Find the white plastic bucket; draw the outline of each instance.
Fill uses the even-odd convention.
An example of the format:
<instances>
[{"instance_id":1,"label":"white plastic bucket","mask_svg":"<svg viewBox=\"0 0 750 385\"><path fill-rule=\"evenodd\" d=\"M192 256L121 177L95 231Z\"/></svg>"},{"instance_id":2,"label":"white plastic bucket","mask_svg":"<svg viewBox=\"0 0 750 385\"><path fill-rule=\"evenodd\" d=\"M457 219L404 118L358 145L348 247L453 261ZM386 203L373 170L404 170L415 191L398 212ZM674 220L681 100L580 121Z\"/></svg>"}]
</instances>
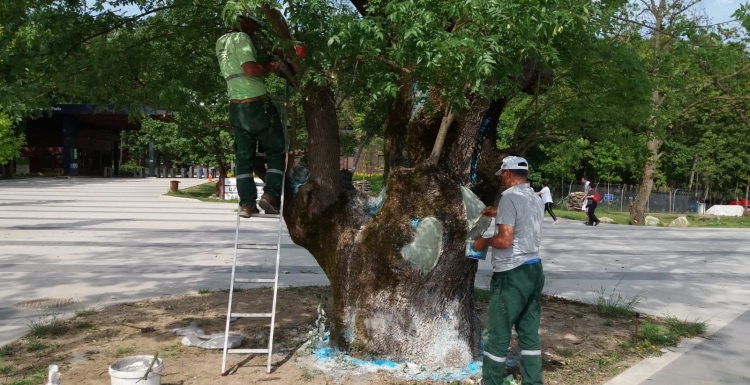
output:
<instances>
[{"instance_id":1,"label":"white plastic bucket","mask_svg":"<svg viewBox=\"0 0 750 385\"><path fill-rule=\"evenodd\" d=\"M161 385L161 374L163 367L163 360L159 358L154 364L145 381L140 381L146 373L154 357L147 355L125 357L117 360L109 366L109 373L111 377L111 385L139 385Z\"/></svg>"}]
</instances>

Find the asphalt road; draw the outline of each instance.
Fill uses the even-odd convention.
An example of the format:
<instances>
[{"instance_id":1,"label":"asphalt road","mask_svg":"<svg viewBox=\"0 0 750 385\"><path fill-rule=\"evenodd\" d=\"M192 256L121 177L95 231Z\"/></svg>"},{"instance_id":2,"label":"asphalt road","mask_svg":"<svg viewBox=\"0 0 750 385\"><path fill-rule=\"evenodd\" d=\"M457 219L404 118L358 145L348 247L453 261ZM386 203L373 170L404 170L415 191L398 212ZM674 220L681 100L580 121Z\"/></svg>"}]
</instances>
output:
<instances>
[{"instance_id":1,"label":"asphalt road","mask_svg":"<svg viewBox=\"0 0 750 385\"><path fill-rule=\"evenodd\" d=\"M27 321L44 313L16 308L12 305L29 299L74 297L81 301L80 308L196 291L202 288L228 288L235 220L234 205L162 197L168 186L168 179L79 179L29 179L0 182L0 346L25 334ZM596 289L614 290L629 295L644 293L648 299L639 305L640 311L708 321L713 340L694 339L661 357L644 361L609 383L613 385L654 384L749 384L750 300L750 230L649 228L609 225L587 227L578 222L561 220L559 226L545 221L542 256L547 279L546 293L590 301ZM285 232L282 241L281 285L328 284L324 274L307 251L293 244ZM240 256L241 276L253 278L273 277L274 251L244 250ZM241 239L260 244L275 244L277 220L253 219L252 226L242 226ZM489 261L482 261L477 276L477 286L487 286L492 273ZM203 182L196 179L182 179L181 189Z\"/></svg>"}]
</instances>

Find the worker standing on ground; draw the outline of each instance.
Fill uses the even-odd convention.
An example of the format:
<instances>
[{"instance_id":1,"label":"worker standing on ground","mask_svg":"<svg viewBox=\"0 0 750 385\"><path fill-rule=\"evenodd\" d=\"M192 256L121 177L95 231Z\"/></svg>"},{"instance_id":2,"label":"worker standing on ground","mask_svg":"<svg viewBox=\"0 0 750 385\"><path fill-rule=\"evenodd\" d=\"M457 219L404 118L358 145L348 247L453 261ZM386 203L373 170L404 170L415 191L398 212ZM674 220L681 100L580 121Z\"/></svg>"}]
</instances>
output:
<instances>
[{"instance_id":1,"label":"worker standing on ground","mask_svg":"<svg viewBox=\"0 0 750 385\"><path fill-rule=\"evenodd\" d=\"M275 73L279 66L275 61L265 64L259 63L257 51L250 37L262 24L253 14L246 14L239 17L236 25L231 26L230 32L220 37L216 44L216 54L218 59L222 77L226 80L230 102L229 111L230 123L234 130L235 139L236 175L238 194L240 198L240 216L247 218L260 211L256 208L257 188L254 181L253 169L258 141L265 150L268 166L264 192L258 204L266 213L275 214L280 211L280 198L285 167L285 156L286 148L285 137L278 112L268 97L264 79L265 74Z\"/></svg>"},{"instance_id":2,"label":"worker standing on ground","mask_svg":"<svg viewBox=\"0 0 750 385\"><path fill-rule=\"evenodd\" d=\"M492 246L492 260L493 274L490 287L490 303L487 322L483 337L483 378L479 383L485 385L502 385L507 352L511 339L513 326L515 325L522 357L520 367L524 385L543 385L541 346L538 332L541 316L540 298L544 284L544 274L539 254L542 224L544 217L544 206L528 183L528 163L524 158L511 156L505 158L501 168L496 175L501 175L506 189L502 194L498 207L488 207L483 210L482 215L496 217L496 234L490 238L477 237L472 247L476 252Z\"/></svg>"}]
</instances>

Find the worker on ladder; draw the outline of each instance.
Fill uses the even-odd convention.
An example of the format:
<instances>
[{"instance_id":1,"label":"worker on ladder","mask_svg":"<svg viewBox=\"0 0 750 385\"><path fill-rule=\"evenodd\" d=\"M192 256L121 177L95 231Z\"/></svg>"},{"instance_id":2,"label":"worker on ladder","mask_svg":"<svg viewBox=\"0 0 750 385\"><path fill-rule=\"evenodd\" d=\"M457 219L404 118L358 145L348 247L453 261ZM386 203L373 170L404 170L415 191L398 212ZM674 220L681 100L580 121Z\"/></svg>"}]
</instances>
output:
<instances>
[{"instance_id":1,"label":"worker on ladder","mask_svg":"<svg viewBox=\"0 0 750 385\"><path fill-rule=\"evenodd\" d=\"M229 117L235 136L236 176L238 193L240 200L240 217L247 218L260 212L256 206L257 190L253 174L257 143L261 144L265 151L268 166L264 192L258 204L268 214L278 214L280 210L280 198L284 173L286 152L285 137L278 111L268 96L263 77L269 73L277 73L279 65L276 61L264 64L259 63L257 50L250 38L262 24L251 12L239 16L235 24L230 27L230 32L220 37L216 44L216 53L219 63L221 74L227 82L228 96L230 100Z\"/></svg>"}]
</instances>

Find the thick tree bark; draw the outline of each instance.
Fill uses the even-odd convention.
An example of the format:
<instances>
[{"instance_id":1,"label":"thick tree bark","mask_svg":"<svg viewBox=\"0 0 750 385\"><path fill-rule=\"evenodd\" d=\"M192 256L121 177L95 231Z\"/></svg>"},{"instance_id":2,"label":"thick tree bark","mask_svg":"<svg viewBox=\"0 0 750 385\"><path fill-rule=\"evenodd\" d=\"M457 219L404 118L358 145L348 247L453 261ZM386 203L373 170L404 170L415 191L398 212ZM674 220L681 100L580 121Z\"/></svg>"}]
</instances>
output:
<instances>
[{"instance_id":1,"label":"thick tree bark","mask_svg":"<svg viewBox=\"0 0 750 385\"><path fill-rule=\"evenodd\" d=\"M333 93L328 87L317 87L308 91L308 95L303 103L303 107L308 135L307 157L309 162L309 177L304 189L310 190L314 189L315 193L307 196L311 199L305 203L309 206L305 211L308 215L318 215L337 201L341 190L338 182L340 163L340 144L338 123Z\"/></svg>"},{"instance_id":2,"label":"thick tree bark","mask_svg":"<svg viewBox=\"0 0 750 385\"><path fill-rule=\"evenodd\" d=\"M478 150L484 146L487 133L481 130L487 130L490 123L488 113L491 115L491 100L474 97L470 104L469 110L460 116L457 122L457 135L451 139L453 144L449 149L449 153L445 160L447 168L454 171L454 178L458 180L465 185L473 185L472 170L472 159L479 156ZM494 143L487 143L488 146L495 147Z\"/></svg>"},{"instance_id":3,"label":"thick tree bark","mask_svg":"<svg viewBox=\"0 0 750 385\"><path fill-rule=\"evenodd\" d=\"M227 166L222 160L220 156L217 156L218 167L219 171L219 177L216 184L215 189L215 196L223 200L225 196L225 191L224 187L225 183L225 179L227 178Z\"/></svg>"},{"instance_id":4,"label":"thick tree bark","mask_svg":"<svg viewBox=\"0 0 750 385\"><path fill-rule=\"evenodd\" d=\"M398 167L409 167L408 162L408 155L406 143L407 133L407 127L410 121L413 107L414 86L410 77L404 76L398 84L399 90L395 99L391 104L385 124L384 137L384 158L385 162L384 171L384 179L386 181L391 171Z\"/></svg>"},{"instance_id":5,"label":"thick tree bark","mask_svg":"<svg viewBox=\"0 0 750 385\"><path fill-rule=\"evenodd\" d=\"M429 367L459 368L477 359L481 331L475 314L472 294L477 262L465 257L466 220L460 190L452 179L429 168L395 170L389 178L386 198L380 207L373 207L362 194L345 185L339 201L314 220L295 215L288 223L293 240L310 251L324 270L331 283L333 295L333 311L331 321L331 345L358 356L368 355L396 360L406 360ZM401 253L402 248L414 240L416 229L413 221L422 221L429 217L437 218L443 225L442 235L438 240L440 251L434 267L424 268L405 258Z\"/></svg>"},{"instance_id":6,"label":"thick tree bark","mask_svg":"<svg viewBox=\"0 0 750 385\"><path fill-rule=\"evenodd\" d=\"M658 160L660 156L659 151L663 142L662 140L653 138L648 143L648 148L651 153L644 167L643 178L639 192L636 198L630 208L631 224L641 226L645 226L645 215L647 208L648 202L654 183L654 176Z\"/></svg>"}]
</instances>

